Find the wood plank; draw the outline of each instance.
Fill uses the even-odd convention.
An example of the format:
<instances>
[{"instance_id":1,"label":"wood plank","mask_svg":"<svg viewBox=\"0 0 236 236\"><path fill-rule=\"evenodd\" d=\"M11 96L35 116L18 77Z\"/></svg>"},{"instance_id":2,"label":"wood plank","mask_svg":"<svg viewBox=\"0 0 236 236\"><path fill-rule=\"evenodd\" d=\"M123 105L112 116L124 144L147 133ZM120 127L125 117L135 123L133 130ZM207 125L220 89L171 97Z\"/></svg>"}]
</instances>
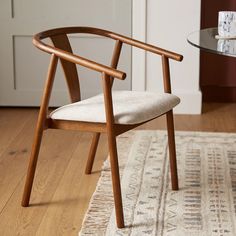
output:
<instances>
[{"instance_id":1,"label":"wood plank","mask_svg":"<svg viewBox=\"0 0 236 236\"><path fill-rule=\"evenodd\" d=\"M0 157L0 213L4 207L25 173L26 164L30 152L32 135L34 126L29 124L34 123L37 115L34 111L33 113L27 115L31 117L25 124L21 130L18 134L7 147L2 153ZM15 116L15 120L16 126L21 122L20 118L17 122L17 117ZM5 129L9 131L8 127Z\"/></svg>"},{"instance_id":2,"label":"wood plank","mask_svg":"<svg viewBox=\"0 0 236 236\"><path fill-rule=\"evenodd\" d=\"M37 113L31 109L24 109L20 108L14 109L4 108L0 108L0 161L1 159L2 154L9 145L15 138L23 128L25 124L28 120L32 118L32 113Z\"/></svg>"},{"instance_id":3,"label":"wood plank","mask_svg":"<svg viewBox=\"0 0 236 236\"><path fill-rule=\"evenodd\" d=\"M13 170L13 172L7 172L10 170L5 166L5 170L0 173L7 176L3 187L1 186L2 191L8 191L9 193L7 185L11 187L11 195L8 194L8 202L2 210L0 217L1 218L0 225L0 235L16 235L20 233L24 235L34 235L36 229L41 221L42 218L54 193L69 161L73 152L79 141L80 132L70 132L60 133L60 131L52 131L48 132L45 132L39 158L38 168L36 172L36 176L31 199L31 207L27 208L22 208L20 205L22 194L24 178L22 178L26 172L26 164L28 158L24 158L16 156L12 162L15 163L9 166L17 166L17 170ZM24 143L25 139L21 138L21 145ZM14 222L11 221L12 216L15 216ZM14 172L14 176L10 174ZM17 183L15 179L19 179ZM4 201L7 200L5 196ZM25 131L27 136L26 129Z\"/></svg>"},{"instance_id":4,"label":"wood plank","mask_svg":"<svg viewBox=\"0 0 236 236\"><path fill-rule=\"evenodd\" d=\"M82 135L78 132L49 130L44 135L42 147L39 158L39 164L36 173L35 184L33 188L31 203L34 203L28 208L22 208L20 205L22 195L24 176L26 172L26 163L29 155L21 151L26 147L30 148L36 113L33 108L27 115L33 114L19 133L15 134L14 128L8 127L13 125L16 129L20 125L22 120L17 117L25 114L20 114L19 108L8 111L1 113L1 119L5 119L9 118L10 122L1 127L1 131L5 134L7 139L15 135L7 146L4 147L4 168L0 169L0 179L4 178L4 185L0 184L0 199L5 190L9 194L5 198L5 205L0 213L0 235L8 236L17 235L41 235L45 236L62 235L77 235L90 199L98 180L102 163L107 156L107 145L106 136L102 135L100 140L92 174L87 176L84 173L91 136L87 134ZM236 104L204 104L203 115L175 115L175 126L176 130L183 130L219 132L236 132ZM165 117L161 117L157 119L138 127L138 129L165 129ZM18 152L12 155L7 154L12 150L16 150ZM21 113L25 113L24 108Z\"/></svg>"},{"instance_id":5,"label":"wood plank","mask_svg":"<svg viewBox=\"0 0 236 236\"><path fill-rule=\"evenodd\" d=\"M61 235L77 235L81 225L85 211L87 210L88 203L87 198L88 200L94 191L96 186L96 182L99 176L102 162L97 162L97 158L100 160L104 160L108 156L103 154L107 152L106 145L99 145L96 159L94 165L95 169L99 168L99 171L94 172L90 175L85 175L84 172L86 164L86 159L88 154L89 146L92 136L85 134L77 148L74 152L73 156L70 161L67 167L55 193L52 199L52 202L58 202L61 204L55 204L48 208L40 225L37 231L37 235L50 235L54 236ZM103 136L100 141L101 144L107 143Z\"/></svg>"},{"instance_id":6,"label":"wood plank","mask_svg":"<svg viewBox=\"0 0 236 236\"><path fill-rule=\"evenodd\" d=\"M206 103L203 107L203 113L200 115L175 115L174 119L175 123L175 130L190 131L197 131L220 132L236 132L236 103ZM139 127L136 129L166 129L165 117L163 116Z\"/></svg>"}]
</instances>

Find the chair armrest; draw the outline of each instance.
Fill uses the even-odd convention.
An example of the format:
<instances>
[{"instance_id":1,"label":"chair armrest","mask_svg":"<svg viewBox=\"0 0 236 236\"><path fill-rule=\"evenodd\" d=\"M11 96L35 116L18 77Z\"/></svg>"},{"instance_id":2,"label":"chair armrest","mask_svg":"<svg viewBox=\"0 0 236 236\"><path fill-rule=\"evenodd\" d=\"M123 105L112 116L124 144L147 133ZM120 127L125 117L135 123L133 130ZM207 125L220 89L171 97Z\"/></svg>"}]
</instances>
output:
<instances>
[{"instance_id":1,"label":"chair armrest","mask_svg":"<svg viewBox=\"0 0 236 236\"><path fill-rule=\"evenodd\" d=\"M165 56L174 60L178 61L182 61L183 57L183 56L174 52L166 50L167 49L160 48L153 45L142 42L125 36L113 33L110 33L110 36L114 39L122 41L122 42L130 45L144 50L147 51L160 55Z\"/></svg>"},{"instance_id":2,"label":"chair armrest","mask_svg":"<svg viewBox=\"0 0 236 236\"><path fill-rule=\"evenodd\" d=\"M78 64L80 65L99 72L104 73L115 78L117 78L123 80L126 78L126 73L115 69L111 67L95 62L71 53L54 47L46 44L39 40L39 39L36 34L36 36L33 39L33 44L40 49L44 51L49 53L54 54L58 57L76 64Z\"/></svg>"}]
</instances>

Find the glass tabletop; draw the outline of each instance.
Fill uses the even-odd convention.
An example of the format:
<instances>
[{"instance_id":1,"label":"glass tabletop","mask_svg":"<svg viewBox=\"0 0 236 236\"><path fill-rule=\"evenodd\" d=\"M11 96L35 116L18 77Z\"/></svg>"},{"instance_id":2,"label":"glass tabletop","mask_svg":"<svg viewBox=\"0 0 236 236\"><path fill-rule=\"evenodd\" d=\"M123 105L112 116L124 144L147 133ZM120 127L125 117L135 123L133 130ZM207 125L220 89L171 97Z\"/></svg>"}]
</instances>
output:
<instances>
[{"instance_id":1,"label":"glass tabletop","mask_svg":"<svg viewBox=\"0 0 236 236\"><path fill-rule=\"evenodd\" d=\"M227 56L236 57L236 39L216 39L215 37L218 33L218 29L217 27L215 28L209 28L196 31L192 33L187 37L187 41L192 45L206 51Z\"/></svg>"}]
</instances>

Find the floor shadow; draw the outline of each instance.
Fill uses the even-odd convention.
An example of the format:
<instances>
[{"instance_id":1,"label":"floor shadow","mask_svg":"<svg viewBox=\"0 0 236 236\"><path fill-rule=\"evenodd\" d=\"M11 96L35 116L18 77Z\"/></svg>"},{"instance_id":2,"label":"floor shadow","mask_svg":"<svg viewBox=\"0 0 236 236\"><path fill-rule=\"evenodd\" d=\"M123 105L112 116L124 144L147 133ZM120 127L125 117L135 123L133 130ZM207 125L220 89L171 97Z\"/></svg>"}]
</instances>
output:
<instances>
[{"instance_id":1,"label":"floor shadow","mask_svg":"<svg viewBox=\"0 0 236 236\"><path fill-rule=\"evenodd\" d=\"M33 207L46 206L51 205L49 206L55 205L59 206L58 205L62 206L64 205L73 204L77 202L78 200L78 198L65 198L67 199L63 199L55 201L52 200L52 201L33 203L28 206ZM81 198L80 199L81 201Z\"/></svg>"},{"instance_id":2,"label":"floor shadow","mask_svg":"<svg viewBox=\"0 0 236 236\"><path fill-rule=\"evenodd\" d=\"M101 173L101 170L94 170L96 171L92 171L90 175L95 174Z\"/></svg>"}]
</instances>

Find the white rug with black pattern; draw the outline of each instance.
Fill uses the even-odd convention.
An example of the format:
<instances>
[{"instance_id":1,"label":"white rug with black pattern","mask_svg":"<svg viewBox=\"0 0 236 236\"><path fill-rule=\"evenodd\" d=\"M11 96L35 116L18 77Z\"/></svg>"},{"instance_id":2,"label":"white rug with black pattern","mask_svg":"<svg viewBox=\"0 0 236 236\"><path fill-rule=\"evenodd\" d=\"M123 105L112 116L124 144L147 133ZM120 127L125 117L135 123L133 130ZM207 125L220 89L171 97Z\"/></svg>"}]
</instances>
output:
<instances>
[{"instance_id":1,"label":"white rug with black pattern","mask_svg":"<svg viewBox=\"0 0 236 236\"><path fill-rule=\"evenodd\" d=\"M180 191L171 191L169 171L167 136L165 131L133 131L118 137L118 150L122 183L122 194L125 222L126 228L117 230L116 224L111 183L109 161L105 162L96 190L92 198L80 232L79 236L96 235L101 235L111 236L115 235L166 236L182 236L186 235L197 236L236 236L236 134L228 133L186 132L176 132L176 141Z\"/></svg>"}]
</instances>

